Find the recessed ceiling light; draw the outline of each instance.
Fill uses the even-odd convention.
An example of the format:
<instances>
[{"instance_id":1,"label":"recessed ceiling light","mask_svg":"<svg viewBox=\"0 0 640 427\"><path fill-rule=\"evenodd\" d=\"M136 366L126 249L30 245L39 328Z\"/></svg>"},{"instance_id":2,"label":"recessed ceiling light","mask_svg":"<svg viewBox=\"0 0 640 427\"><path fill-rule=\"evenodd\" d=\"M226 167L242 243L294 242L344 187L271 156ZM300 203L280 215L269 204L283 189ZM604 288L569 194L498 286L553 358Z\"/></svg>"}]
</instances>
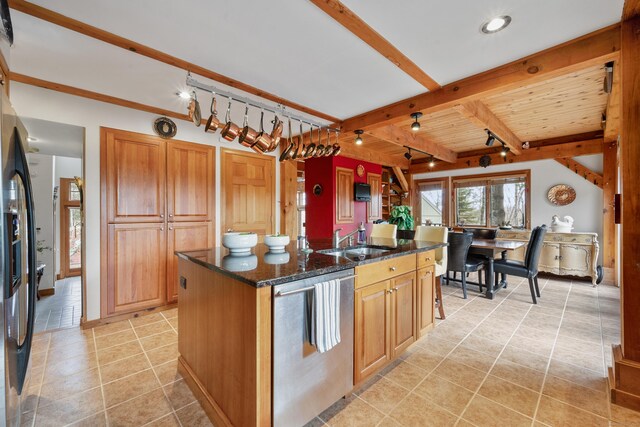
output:
<instances>
[{"instance_id":1,"label":"recessed ceiling light","mask_svg":"<svg viewBox=\"0 0 640 427\"><path fill-rule=\"evenodd\" d=\"M175 94L178 96L182 99L189 99L191 98L191 94L188 92L184 91L180 91Z\"/></svg>"},{"instance_id":2,"label":"recessed ceiling light","mask_svg":"<svg viewBox=\"0 0 640 427\"><path fill-rule=\"evenodd\" d=\"M482 32L486 34L491 34L499 31L505 28L509 25L511 21L511 17L507 15L495 17L488 21L483 24L482 28Z\"/></svg>"}]
</instances>

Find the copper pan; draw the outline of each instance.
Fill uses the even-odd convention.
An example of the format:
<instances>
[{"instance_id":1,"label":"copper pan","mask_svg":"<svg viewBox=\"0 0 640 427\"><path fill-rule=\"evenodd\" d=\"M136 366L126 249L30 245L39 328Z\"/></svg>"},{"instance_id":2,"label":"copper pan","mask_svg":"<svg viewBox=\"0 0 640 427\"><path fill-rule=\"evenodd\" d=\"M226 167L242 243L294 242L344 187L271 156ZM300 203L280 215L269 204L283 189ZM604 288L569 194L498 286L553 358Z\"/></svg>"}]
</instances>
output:
<instances>
[{"instance_id":1,"label":"copper pan","mask_svg":"<svg viewBox=\"0 0 640 427\"><path fill-rule=\"evenodd\" d=\"M257 136L258 132L249 126L248 121L248 106L245 105L245 113L244 117L243 126L238 138L240 144L246 147L251 147L256 141Z\"/></svg>"},{"instance_id":2,"label":"copper pan","mask_svg":"<svg viewBox=\"0 0 640 427\"><path fill-rule=\"evenodd\" d=\"M217 110L216 106L217 106L215 94L214 93L212 100L210 109L211 113L209 117L205 126L205 132L215 133L221 125L221 121L217 117Z\"/></svg>"},{"instance_id":3,"label":"copper pan","mask_svg":"<svg viewBox=\"0 0 640 427\"><path fill-rule=\"evenodd\" d=\"M191 100L189 104L188 111L188 116L191 121L197 126L201 126L201 112L199 103L197 99L196 91L193 90Z\"/></svg>"},{"instance_id":4,"label":"copper pan","mask_svg":"<svg viewBox=\"0 0 640 427\"><path fill-rule=\"evenodd\" d=\"M231 121L230 113L231 105L231 100L230 98L225 116L225 121L226 123L224 127L221 132L221 136L228 141L232 141L238 136L240 132L240 128L236 124Z\"/></svg>"},{"instance_id":5,"label":"copper pan","mask_svg":"<svg viewBox=\"0 0 640 427\"><path fill-rule=\"evenodd\" d=\"M251 147L253 150L259 153L264 153L268 150L272 143L271 137L264 129L264 111L261 111L260 126L260 131L257 135L254 143Z\"/></svg>"},{"instance_id":6,"label":"copper pan","mask_svg":"<svg viewBox=\"0 0 640 427\"><path fill-rule=\"evenodd\" d=\"M286 160L290 160L291 152L295 146L293 142L292 137L291 120L289 118L288 123L288 135L286 140L287 144L286 148L283 149L279 159L280 161L281 162Z\"/></svg>"},{"instance_id":7,"label":"copper pan","mask_svg":"<svg viewBox=\"0 0 640 427\"><path fill-rule=\"evenodd\" d=\"M275 151L281 142L284 124L276 115L273 121L273 128L270 134L272 140L271 144L266 152L271 152Z\"/></svg>"}]
</instances>

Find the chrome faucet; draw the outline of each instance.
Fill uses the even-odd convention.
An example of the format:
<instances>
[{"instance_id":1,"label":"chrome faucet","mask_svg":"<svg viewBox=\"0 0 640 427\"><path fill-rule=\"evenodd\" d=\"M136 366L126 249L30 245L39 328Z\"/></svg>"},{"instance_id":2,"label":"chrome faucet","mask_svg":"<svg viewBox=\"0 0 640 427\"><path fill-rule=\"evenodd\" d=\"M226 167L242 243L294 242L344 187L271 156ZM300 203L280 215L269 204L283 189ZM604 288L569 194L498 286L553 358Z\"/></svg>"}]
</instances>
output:
<instances>
[{"instance_id":1,"label":"chrome faucet","mask_svg":"<svg viewBox=\"0 0 640 427\"><path fill-rule=\"evenodd\" d=\"M343 241L350 238L359 231L364 230L364 226L361 222L361 224L357 229L346 235L342 237L341 238L339 232L343 229L341 228L338 229L333 232L333 246L334 248L338 248Z\"/></svg>"}]
</instances>

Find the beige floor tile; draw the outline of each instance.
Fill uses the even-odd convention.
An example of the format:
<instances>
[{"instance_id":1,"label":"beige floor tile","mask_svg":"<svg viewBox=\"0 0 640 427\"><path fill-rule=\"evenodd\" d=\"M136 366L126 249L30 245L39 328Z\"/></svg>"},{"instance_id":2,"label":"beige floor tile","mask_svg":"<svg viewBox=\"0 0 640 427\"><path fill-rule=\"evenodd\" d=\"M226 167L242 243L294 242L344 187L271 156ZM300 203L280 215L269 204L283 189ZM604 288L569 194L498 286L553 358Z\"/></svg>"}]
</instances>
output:
<instances>
[{"instance_id":1,"label":"beige floor tile","mask_svg":"<svg viewBox=\"0 0 640 427\"><path fill-rule=\"evenodd\" d=\"M349 399L349 402L339 411L327 418L320 416L329 426L350 426L357 427L374 426L384 418L383 414L359 398Z\"/></svg>"},{"instance_id":2,"label":"beige floor tile","mask_svg":"<svg viewBox=\"0 0 640 427\"><path fill-rule=\"evenodd\" d=\"M145 427L180 427L180 423L174 414L171 413L163 417L145 425Z\"/></svg>"},{"instance_id":3,"label":"beige floor tile","mask_svg":"<svg viewBox=\"0 0 640 427\"><path fill-rule=\"evenodd\" d=\"M135 327L135 331L140 339L146 337L164 332L173 331L171 326L168 321L163 318L161 321L140 326Z\"/></svg>"},{"instance_id":4,"label":"beige floor tile","mask_svg":"<svg viewBox=\"0 0 640 427\"><path fill-rule=\"evenodd\" d=\"M183 426L196 427L211 427L212 424L205 412L201 407L197 401L177 411L175 412Z\"/></svg>"},{"instance_id":5,"label":"beige floor tile","mask_svg":"<svg viewBox=\"0 0 640 427\"><path fill-rule=\"evenodd\" d=\"M608 417L608 397L606 393L583 387L560 378L551 375L547 375L543 390L543 394L585 410L604 417Z\"/></svg>"},{"instance_id":6,"label":"beige floor tile","mask_svg":"<svg viewBox=\"0 0 640 427\"><path fill-rule=\"evenodd\" d=\"M70 395L79 393L91 389L100 385L98 369L90 369L92 370L83 371L42 385L40 396L41 396L40 405L47 401L52 401L62 399Z\"/></svg>"},{"instance_id":7,"label":"beige floor tile","mask_svg":"<svg viewBox=\"0 0 640 427\"><path fill-rule=\"evenodd\" d=\"M196 398L184 380L180 380L164 386L163 389L171 404L175 410L179 409L189 404L194 402Z\"/></svg>"},{"instance_id":8,"label":"beige floor tile","mask_svg":"<svg viewBox=\"0 0 640 427\"><path fill-rule=\"evenodd\" d=\"M595 328L591 327L590 329L584 328L578 328L570 327L562 325L559 331L559 336L564 336L576 339L579 339L595 343L601 343L601 333L599 328Z\"/></svg>"},{"instance_id":9,"label":"beige floor tile","mask_svg":"<svg viewBox=\"0 0 640 427\"><path fill-rule=\"evenodd\" d=\"M417 341L416 345L417 345L431 352L442 356L446 356L457 344L457 343L445 339L441 339L433 337L432 338L430 334Z\"/></svg>"},{"instance_id":10,"label":"beige floor tile","mask_svg":"<svg viewBox=\"0 0 640 427\"><path fill-rule=\"evenodd\" d=\"M500 358L496 363L490 373L495 376L532 390L538 392L541 390L545 375L544 373L512 362L506 359Z\"/></svg>"},{"instance_id":11,"label":"beige floor tile","mask_svg":"<svg viewBox=\"0 0 640 427\"><path fill-rule=\"evenodd\" d=\"M602 352L602 343L600 342L596 343L572 338L567 336L559 336L556 344L556 348L577 352L600 356Z\"/></svg>"},{"instance_id":12,"label":"beige floor tile","mask_svg":"<svg viewBox=\"0 0 640 427\"><path fill-rule=\"evenodd\" d=\"M161 347L151 350L146 353L153 367L176 359L179 356L177 343L172 344Z\"/></svg>"},{"instance_id":13,"label":"beige floor tile","mask_svg":"<svg viewBox=\"0 0 640 427\"><path fill-rule=\"evenodd\" d=\"M171 406L160 388L155 390L113 407L107 410L107 415L109 420L110 426L117 427L124 426L140 426L152 421L156 420L172 412Z\"/></svg>"},{"instance_id":14,"label":"beige floor tile","mask_svg":"<svg viewBox=\"0 0 640 427\"><path fill-rule=\"evenodd\" d=\"M41 353L36 353L31 355L30 357L30 361L31 367L35 368L36 367L43 366L45 363L48 352L39 352Z\"/></svg>"},{"instance_id":15,"label":"beige floor tile","mask_svg":"<svg viewBox=\"0 0 640 427\"><path fill-rule=\"evenodd\" d=\"M536 417L536 419L550 426L591 426L596 427L600 426L604 427L609 425L608 420L591 413L543 395L540 402Z\"/></svg>"},{"instance_id":16,"label":"beige floor tile","mask_svg":"<svg viewBox=\"0 0 640 427\"><path fill-rule=\"evenodd\" d=\"M484 372L488 372L491 368L496 360L496 356L490 356L490 355L466 348L458 347L448 356L448 359L464 364Z\"/></svg>"},{"instance_id":17,"label":"beige floor tile","mask_svg":"<svg viewBox=\"0 0 640 427\"><path fill-rule=\"evenodd\" d=\"M410 394L396 407L390 416L404 426L429 427L429 426L440 427L453 426L457 419L454 415L437 406L434 403L415 394Z\"/></svg>"},{"instance_id":18,"label":"beige floor tile","mask_svg":"<svg viewBox=\"0 0 640 427\"><path fill-rule=\"evenodd\" d=\"M160 387L160 385L155 375L151 369L149 369L135 374L110 383L103 385L105 403L108 408L151 391Z\"/></svg>"},{"instance_id":19,"label":"beige floor tile","mask_svg":"<svg viewBox=\"0 0 640 427\"><path fill-rule=\"evenodd\" d=\"M556 338L557 333L557 329L549 330L545 330L521 325L515 333L515 335L525 337L525 338L540 342L550 342L552 345Z\"/></svg>"},{"instance_id":20,"label":"beige floor tile","mask_svg":"<svg viewBox=\"0 0 640 427\"><path fill-rule=\"evenodd\" d=\"M400 424L392 418L387 416L376 426L379 427L401 427L401 424Z\"/></svg>"},{"instance_id":21,"label":"beige floor tile","mask_svg":"<svg viewBox=\"0 0 640 427\"><path fill-rule=\"evenodd\" d=\"M483 372L476 369L457 362L446 359L434 372L434 373L441 377L467 389L475 392L480 385L486 374Z\"/></svg>"},{"instance_id":22,"label":"beige floor tile","mask_svg":"<svg viewBox=\"0 0 640 427\"><path fill-rule=\"evenodd\" d=\"M132 328L128 330L126 330L112 334L100 336L96 336L96 347L99 351L106 348L126 343L137 339L137 338Z\"/></svg>"},{"instance_id":23,"label":"beige floor tile","mask_svg":"<svg viewBox=\"0 0 640 427\"><path fill-rule=\"evenodd\" d=\"M549 358L539 354L533 353L510 344L505 347L504 351L500 356L499 360L506 360L510 362L545 373L549 362Z\"/></svg>"},{"instance_id":24,"label":"beige floor tile","mask_svg":"<svg viewBox=\"0 0 640 427\"><path fill-rule=\"evenodd\" d=\"M146 337L139 340L144 350L147 351L170 344L177 343L178 337L176 332L171 329L168 331Z\"/></svg>"},{"instance_id":25,"label":"beige floor tile","mask_svg":"<svg viewBox=\"0 0 640 427\"><path fill-rule=\"evenodd\" d=\"M306 424L305 423L304 427L319 427L326 426L326 423L317 417L316 417L310 421Z\"/></svg>"},{"instance_id":26,"label":"beige floor tile","mask_svg":"<svg viewBox=\"0 0 640 427\"><path fill-rule=\"evenodd\" d=\"M101 336L132 329L131 325L128 320L124 320L109 324L100 326L93 328L94 333L97 338Z\"/></svg>"},{"instance_id":27,"label":"beige floor tile","mask_svg":"<svg viewBox=\"0 0 640 427\"><path fill-rule=\"evenodd\" d=\"M428 373L427 371L409 363L405 362L402 362L388 371L384 370L381 373L384 377L409 390L413 388L422 381L422 379L426 377Z\"/></svg>"},{"instance_id":28,"label":"beige floor tile","mask_svg":"<svg viewBox=\"0 0 640 427\"><path fill-rule=\"evenodd\" d=\"M79 372L97 368L97 357L95 353L84 354L80 354L73 357L59 359L56 352L52 351L51 356L47 361L44 370L44 375L43 380L45 383L61 379Z\"/></svg>"},{"instance_id":29,"label":"beige floor tile","mask_svg":"<svg viewBox=\"0 0 640 427\"><path fill-rule=\"evenodd\" d=\"M178 308L172 308L174 309L165 310L160 313L167 319L169 319L174 318L178 316Z\"/></svg>"},{"instance_id":30,"label":"beige floor tile","mask_svg":"<svg viewBox=\"0 0 640 427\"><path fill-rule=\"evenodd\" d=\"M612 425L621 426L640 426L640 412L625 408L615 404L611 404L610 407L611 411L611 415Z\"/></svg>"},{"instance_id":31,"label":"beige floor tile","mask_svg":"<svg viewBox=\"0 0 640 427\"><path fill-rule=\"evenodd\" d=\"M443 356L435 354L427 350L422 347L417 346L413 346L405 352L401 357L405 361L421 368L428 372L432 371L443 359Z\"/></svg>"},{"instance_id":32,"label":"beige floor tile","mask_svg":"<svg viewBox=\"0 0 640 427\"><path fill-rule=\"evenodd\" d=\"M501 344L506 344L509 340L511 338L512 332L503 329L498 326L492 326L490 327L480 327L473 331L473 335Z\"/></svg>"},{"instance_id":33,"label":"beige floor tile","mask_svg":"<svg viewBox=\"0 0 640 427\"><path fill-rule=\"evenodd\" d=\"M479 336L471 335L461 342L460 347L477 351L493 356L498 356L504 347L503 343L496 342Z\"/></svg>"},{"instance_id":34,"label":"beige floor tile","mask_svg":"<svg viewBox=\"0 0 640 427\"><path fill-rule=\"evenodd\" d=\"M98 361L100 365L111 363L137 354L142 353L142 348L138 341L132 341L124 344L112 347L102 350L98 350Z\"/></svg>"},{"instance_id":35,"label":"beige floor tile","mask_svg":"<svg viewBox=\"0 0 640 427\"><path fill-rule=\"evenodd\" d=\"M102 383L105 384L147 369L151 367L146 357L143 353L142 353L105 365L101 366L101 373Z\"/></svg>"},{"instance_id":36,"label":"beige floor tile","mask_svg":"<svg viewBox=\"0 0 640 427\"><path fill-rule=\"evenodd\" d=\"M168 319L169 324L177 331L178 329L178 317L176 317Z\"/></svg>"},{"instance_id":37,"label":"beige floor tile","mask_svg":"<svg viewBox=\"0 0 640 427\"><path fill-rule=\"evenodd\" d=\"M107 425L106 416L106 412L103 411L73 423L68 427L106 427Z\"/></svg>"},{"instance_id":38,"label":"beige floor tile","mask_svg":"<svg viewBox=\"0 0 640 427\"><path fill-rule=\"evenodd\" d=\"M381 412L388 415L401 400L409 394L408 390L383 377L377 377L377 381L369 383L358 392L358 396L367 403Z\"/></svg>"},{"instance_id":39,"label":"beige floor tile","mask_svg":"<svg viewBox=\"0 0 640 427\"><path fill-rule=\"evenodd\" d=\"M572 382L582 386L603 392L607 392L608 382L607 378L602 373L586 369L560 361L552 359L549 369L549 374Z\"/></svg>"},{"instance_id":40,"label":"beige floor tile","mask_svg":"<svg viewBox=\"0 0 640 427\"><path fill-rule=\"evenodd\" d=\"M72 423L104 410L101 389L98 387L87 391L73 395L69 394L59 396L55 401L44 398L41 399L40 404L36 412L35 426L58 426Z\"/></svg>"},{"instance_id":41,"label":"beige floor tile","mask_svg":"<svg viewBox=\"0 0 640 427\"><path fill-rule=\"evenodd\" d=\"M164 317L161 313L150 313L152 314L147 314L132 318L130 321L134 328L144 325L161 321L166 319Z\"/></svg>"},{"instance_id":42,"label":"beige floor tile","mask_svg":"<svg viewBox=\"0 0 640 427\"><path fill-rule=\"evenodd\" d=\"M514 347L523 350L540 355L548 358L551 354L553 349L553 341L539 341L530 339L520 335L514 335L510 341L508 342L508 346Z\"/></svg>"},{"instance_id":43,"label":"beige floor tile","mask_svg":"<svg viewBox=\"0 0 640 427\"><path fill-rule=\"evenodd\" d=\"M602 352L594 355L585 353L581 353L556 347L553 352L552 359L554 359L568 363L590 370L600 372L604 372L604 358Z\"/></svg>"},{"instance_id":44,"label":"beige floor tile","mask_svg":"<svg viewBox=\"0 0 640 427\"><path fill-rule=\"evenodd\" d=\"M527 417L490 400L480 395L476 395L471 402L461 418L478 426L487 427L501 427L508 426L512 427L527 426L531 426L532 420Z\"/></svg>"},{"instance_id":45,"label":"beige floor tile","mask_svg":"<svg viewBox=\"0 0 640 427\"><path fill-rule=\"evenodd\" d=\"M414 393L446 409L456 415L460 415L473 396L472 392L442 378L435 374L431 374L415 388Z\"/></svg>"},{"instance_id":46,"label":"beige floor tile","mask_svg":"<svg viewBox=\"0 0 640 427\"><path fill-rule=\"evenodd\" d=\"M165 385L178 380L182 378L177 369L178 365L178 360L174 360L169 362L162 364L154 366L153 369L162 385Z\"/></svg>"},{"instance_id":47,"label":"beige floor tile","mask_svg":"<svg viewBox=\"0 0 640 427\"><path fill-rule=\"evenodd\" d=\"M529 417L533 417L538 400L539 393L522 387L499 378L492 375L489 375L477 393L483 396Z\"/></svg>"}]
</instances>

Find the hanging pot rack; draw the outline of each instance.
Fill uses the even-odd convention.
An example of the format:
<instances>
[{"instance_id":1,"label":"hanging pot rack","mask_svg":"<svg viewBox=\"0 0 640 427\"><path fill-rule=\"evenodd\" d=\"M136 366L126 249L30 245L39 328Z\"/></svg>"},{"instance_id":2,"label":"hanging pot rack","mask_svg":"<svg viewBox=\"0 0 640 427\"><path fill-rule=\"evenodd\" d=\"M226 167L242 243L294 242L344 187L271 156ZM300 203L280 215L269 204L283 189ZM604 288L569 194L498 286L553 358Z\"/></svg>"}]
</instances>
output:
<instances>
[{"instance_id":1,"label":"hanging pot rack","mask_svg":"<svg viewBox=\"0 0 640 427\"><path fill-rule=\"evenodd\" d=\"M193 78L189 73L186 78L186 85L192 88L204 91L212 94L216 96L221 96L228 99L230 101L234 101L257 108L261 110L267 111L288 119L315 127L328 129L333 132L340 132L340 128L332 128L304 117L289 112L280 104L276 107L238 95L228 91L223 90L207 84L202 83Z\"/></svg>"}]
</instances>

